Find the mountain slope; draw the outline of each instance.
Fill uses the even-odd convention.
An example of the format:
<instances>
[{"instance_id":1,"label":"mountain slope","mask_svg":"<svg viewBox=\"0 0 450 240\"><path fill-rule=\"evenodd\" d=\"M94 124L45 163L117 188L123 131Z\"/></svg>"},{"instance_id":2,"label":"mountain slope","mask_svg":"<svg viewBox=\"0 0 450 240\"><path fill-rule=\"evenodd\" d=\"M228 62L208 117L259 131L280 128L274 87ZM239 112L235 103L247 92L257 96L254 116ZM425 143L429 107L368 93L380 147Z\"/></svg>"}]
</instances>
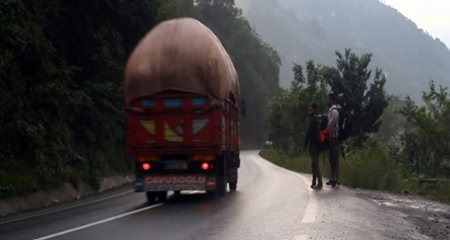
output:
<instances>
[{"instance_id":1,"label":"mountain slope","mask_svg":"<svg viewBox=\"0 0 450 240\"><path fill-rule=\"evenodd\" d=\"M336 57L334 53L336 50L343 52L345 48L351 48L356 54L373 53L371 68L381 67L388 78L386 89L388 93L404 96L410 94L414 100L419 101L422 91L427 90L429 80L433 79L438 84L450 87L450 50L439 40L433 38L396 10L376 0L323 0L319 1L309 0L236 0L236 4L243 9L244 15L255 28L262 38L276 48L283 62L280 75L280 82L283 87L287 87L293 78L292 65L294 61L303 64L310 59L320 64L335 65Z\"/></svg>"}]
</instances>

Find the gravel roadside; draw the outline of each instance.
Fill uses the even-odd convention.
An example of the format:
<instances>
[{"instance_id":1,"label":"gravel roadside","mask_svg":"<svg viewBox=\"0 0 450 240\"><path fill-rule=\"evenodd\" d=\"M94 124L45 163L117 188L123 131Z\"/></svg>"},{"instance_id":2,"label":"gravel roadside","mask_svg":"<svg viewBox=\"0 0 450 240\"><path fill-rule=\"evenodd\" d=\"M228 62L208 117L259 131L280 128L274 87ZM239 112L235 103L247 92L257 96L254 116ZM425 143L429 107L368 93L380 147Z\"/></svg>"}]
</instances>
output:
<instances>
[{"instance_id":1,"label":"gravel roadside","mask_svg":"<svg viewBox=\"0 0 450 240\"><path fill-rule=\"evenodd\" d=\"M356 189L358 195L383 207L396 211L408 221L414 224L421 234L425 235L433 239L446 240L450 240L450 205L431 200L421 196L415 195L407 195L387 193L378 191L364 190Z\"/></svg>"}]
</instances>

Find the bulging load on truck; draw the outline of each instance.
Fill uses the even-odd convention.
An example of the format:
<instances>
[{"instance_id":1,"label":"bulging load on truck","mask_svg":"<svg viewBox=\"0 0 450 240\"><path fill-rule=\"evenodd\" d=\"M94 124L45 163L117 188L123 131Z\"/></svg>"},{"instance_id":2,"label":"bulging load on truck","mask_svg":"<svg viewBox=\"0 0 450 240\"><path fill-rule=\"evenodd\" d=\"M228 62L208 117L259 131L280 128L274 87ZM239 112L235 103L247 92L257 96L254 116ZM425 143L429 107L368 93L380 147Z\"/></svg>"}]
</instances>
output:
<instances>
[{"instance_id":1,"label":"bulging load on truck","mask_svg":"<svg viewBox=\"0 0 450 240\"><path fill-rule=\"evenodd\" d=\"M160 23L144 37L134 50L128 61L125 74L125 96L127 107L133 99L145 96L152 95L162 91L175 90L201 94L208 96L215 102L220 102L227 99L231 93L238 97L240 93L237 73L231 60L220 41L211 30L197 20L186 18L181 18Z\"/></svg>"},{"instance_id":2,"label":"bulging load on truck","mask_svg":"<svg viewBox=\"0 0 450 240\"><path fill-rule=\"evenodd\" d=\"M124 85L128 127L127 132L127 151L136 159L136 191L145 191L149 201L164 200L168 191L202 190L224 196L228 182L231 191L237 189L237 170L240 164L239 153L239 131L238 106L240 95L238 75L230 58L219 40L210 29L195 19L181 18L162 22L152 29L139 43L130 56L126 65Z\"/></svg>"}]
</instances>

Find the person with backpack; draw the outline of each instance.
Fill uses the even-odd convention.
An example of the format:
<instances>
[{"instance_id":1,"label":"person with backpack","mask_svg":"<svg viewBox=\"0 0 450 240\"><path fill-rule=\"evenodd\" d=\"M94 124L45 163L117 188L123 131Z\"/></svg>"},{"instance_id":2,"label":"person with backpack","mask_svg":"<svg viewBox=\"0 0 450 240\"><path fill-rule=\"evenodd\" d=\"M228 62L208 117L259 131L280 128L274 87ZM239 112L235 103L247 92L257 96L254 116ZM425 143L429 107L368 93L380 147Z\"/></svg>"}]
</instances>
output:
<instances>
[{"instance_id":1,"label":"person with backpack","mask_svg":"<svg viewBox=\"0 0 450 240\"><path fill-rule=\"evenodd\" d=\"M318 108L317 102L310 103L308 108L309 120L309 127L305 139L304 144L305 148L309 145L309 153L311 158L312 174L312 181L311 188L319 190L323 187L322 177L319 166L319 155L321 142L320 139L320 123L318 118L315 114Z\"/></svg>"},{"instance_id":2,"label":"person with backpack","mask_svg":"<svg viewBox=\"0 0 450 240\"><path fill-rule=\"evenodd\" d=\"M327 103L329 107L328 120L328 128L321 132L321 140L325 142L325 137L328 136L330 144L329 147L329 160L331 168L331 175L330 180L325 185L331 185L331 187L340 187L339 177L340 173L339 164L339 147L340 143L339 136L339 112L335 104L335 96L332 92L327 95Z\"/></svg>"}]
</instances>

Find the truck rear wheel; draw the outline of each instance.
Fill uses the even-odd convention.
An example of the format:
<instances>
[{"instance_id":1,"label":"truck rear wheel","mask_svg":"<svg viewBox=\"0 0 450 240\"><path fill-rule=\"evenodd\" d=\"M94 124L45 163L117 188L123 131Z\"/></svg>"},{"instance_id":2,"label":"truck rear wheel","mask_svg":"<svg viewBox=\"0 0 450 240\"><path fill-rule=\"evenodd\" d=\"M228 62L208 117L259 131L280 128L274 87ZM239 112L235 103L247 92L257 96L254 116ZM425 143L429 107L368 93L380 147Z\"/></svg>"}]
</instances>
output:
<instances>
[{"instance_id":1,"label":"truck rear wheel","mask_svg":"<svg viewBox=\"0 0 450 240\"><path fill-rule=\"evenodd\" d=\"M220 197L225 196L227 183L226 182L225 176L221 175L223 176L217 176L217 177L216 194Z\"/></svg>"},{"instance_id":2,"label":"truck rear wheel","mask_svg":"<svg viewBox=\"0 0 450 240\"><path fill-rule=\"evenodd\" d=\"M167 198L167 192L165 191L161 191L159 192L146 192L147 201L150 203L152 203L165 202Z\"/></svg>"},{"instance_id":3,"label":"truck rear wheel","mask_svg":"<svg viewBox=\"0 0 450 240\"><path fill-rule=\"evenodd\" d=\"M221 157L219 162L219 166L217 170L216 177L216 187L215 191L218 197L219 196L220 197L225 196L227 184L227 172L226 174L227 168L227 154L224 152Z\"/></svg>"},{"instance_id":4,"label":"truck rear wheel","mask_svg":"<svg viewBox=\"0 0 450 240\"><path fill-rule=\"evenodd\" d=\"M230 191L234 191L232 192L236 191L237 187L237 183L229 183L229 185Z\"/></svg>"}]
</instances>

